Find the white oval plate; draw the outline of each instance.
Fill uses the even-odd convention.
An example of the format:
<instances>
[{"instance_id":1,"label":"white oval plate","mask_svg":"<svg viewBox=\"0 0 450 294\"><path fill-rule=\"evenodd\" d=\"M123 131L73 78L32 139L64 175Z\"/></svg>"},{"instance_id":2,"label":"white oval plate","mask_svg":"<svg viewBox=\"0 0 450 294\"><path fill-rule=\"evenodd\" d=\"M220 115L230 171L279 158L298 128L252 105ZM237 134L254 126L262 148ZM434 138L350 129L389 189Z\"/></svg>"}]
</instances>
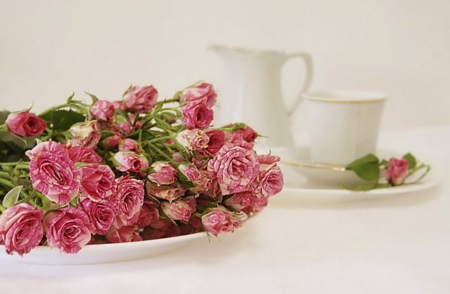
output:
<instances>
[{"instance_id":1,"label":"white oval plate","mask_svg":"<svg viewBox=\"0 0 450 294\"><path fill-rule=\"evenodd\" d=\"M177 248L194 239L203 238L207 241L207 236L205 232L173 237L153 240L123 243L105 244L88 245L84 247L76 254L69 254L61 253L59 249L46 246L38 246L22 257L16 253L13 255L8 255L5 251L4 245L0 246L0 260L20 263L50 265L64 265L91 264L108 263L133 260L146 258L169 252Z\"/></svg>"}]
</instances>

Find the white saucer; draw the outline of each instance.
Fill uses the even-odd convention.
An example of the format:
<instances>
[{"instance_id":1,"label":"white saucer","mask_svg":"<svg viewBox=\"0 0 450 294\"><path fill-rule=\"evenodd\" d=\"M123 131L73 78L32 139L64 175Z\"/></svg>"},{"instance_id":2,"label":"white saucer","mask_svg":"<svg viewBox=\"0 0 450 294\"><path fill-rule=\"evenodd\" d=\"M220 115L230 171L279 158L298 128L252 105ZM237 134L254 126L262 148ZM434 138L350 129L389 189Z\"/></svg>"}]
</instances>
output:
<instances>
[{"instance_id":1,"label":"white saucer","mask_svg":"<svg viewBox=\"0 0 450 294\"><path fill-rule=\"evenodd\" d=\"M365 181L356 176L354 172L341 166L321 165L312 163L310 156L310 150L308 146L296 146L294 147L277 149L272 151L273 154L281 157L280 167L282 169L285 181L283 192L300 194L315 195L319 194L336 195L376 195L399 194L413 192L427 189L437 185L441 179L441 169L437 164L428 162L423 157L417 157L419 163L431 164L431 169L428 173L419 183L408 185L371 190L366 192L355 192L341 188L341 184L351 187L355 186ZM397 151L391 151L383 149L379 149L376 154L378 158L387 160L391 157L401 157L408 151L401 153ZM289 164L283 163L284 162L289 162Z\"/></svg>"}]
</instances>

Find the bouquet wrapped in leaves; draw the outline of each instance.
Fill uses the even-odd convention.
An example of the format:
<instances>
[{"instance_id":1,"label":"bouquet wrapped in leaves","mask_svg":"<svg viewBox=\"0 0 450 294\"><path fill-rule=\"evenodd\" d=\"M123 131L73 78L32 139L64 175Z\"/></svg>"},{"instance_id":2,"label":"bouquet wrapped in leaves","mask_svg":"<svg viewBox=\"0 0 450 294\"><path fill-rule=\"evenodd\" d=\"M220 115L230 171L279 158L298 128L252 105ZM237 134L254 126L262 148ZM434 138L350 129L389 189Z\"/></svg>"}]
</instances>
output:
<instances>
[{"instance_id":1,"label":"bouquet wrapped in leaves","mask_svg":"<svg viewBox=\"0 0 450 294\"><path fill-rule=\"evenodd\" d=\"M158 101L158 91L152 86L131 86L119 101L102 100L91 94L92 103L88 104L70 97L65 103L51 108L38 115L32 113L30 109L17 112L0 111L0 242L8 253L26 254L37 246L52 246L65 253L77 253L83 246L91 244L129 242L171 237L205 231L214 235L235 230L243 225L246 219L266 206L270 197L280 192L283 186L283 176L277 164L280 158L270 155L258 155L253 148L258 135L251 127L240 122L220 127L212 127L213 109L217 96L211 84L200 82L175 93L172 98Z\"/></svg>"}]
</instances>

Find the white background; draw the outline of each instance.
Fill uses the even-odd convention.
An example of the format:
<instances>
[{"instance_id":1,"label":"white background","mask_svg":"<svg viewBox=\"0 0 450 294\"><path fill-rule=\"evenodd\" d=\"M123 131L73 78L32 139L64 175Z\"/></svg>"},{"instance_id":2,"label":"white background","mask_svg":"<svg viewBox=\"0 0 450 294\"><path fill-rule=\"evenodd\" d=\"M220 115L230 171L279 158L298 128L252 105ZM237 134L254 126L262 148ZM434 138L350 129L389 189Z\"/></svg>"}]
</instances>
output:
<instances>
[{"instance_id":1,"label":"white background","mask_svg":"<svg viewBox=\"0 0 450 294\"><path fill-rule=\"evenodd\" d=\"M389 98L383 117L382 128L402 128L450 123L449 77L450 73L450 0L321 0L284 1L280 0L233 0L215 1L207 0L179 1L174 0L156 1L50 1L0 0L0 109L17 110L30 107L34 103L33 111L38 112L52 105L63 101L75 91L77 98L88 101L85 90L103 99L117 100L130 84L152 84L159 90L161 98L172 96L174 92L202 79L214 84L220 94L223 85L222 64L220 58L207 48L212 44L221 44L259 49L274 49L288 52L305 51L313 55L315 67L314 79L311 89L360 89L386 92ZM285 67L283 88L287 98L294 97L301 81L301 64L293 62ZM303 126L303 110L294 113L294 125L299 131Z\"/></svg>"}]
</instances>

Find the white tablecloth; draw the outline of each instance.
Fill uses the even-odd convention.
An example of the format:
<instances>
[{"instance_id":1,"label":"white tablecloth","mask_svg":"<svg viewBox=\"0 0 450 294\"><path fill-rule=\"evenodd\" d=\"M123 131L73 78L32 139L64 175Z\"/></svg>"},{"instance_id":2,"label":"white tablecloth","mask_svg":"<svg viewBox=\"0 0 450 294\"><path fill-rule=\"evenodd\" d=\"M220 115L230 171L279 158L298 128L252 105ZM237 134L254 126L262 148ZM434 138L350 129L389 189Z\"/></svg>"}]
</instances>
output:
<instances>
[{"instance_id":1,"label":"white tablecloth","mask_svg":"<svg viewBox=\"0 0 450 294\"><path fill-rule=\"evenodd\" d=\"M95 265L59 266L30 265L3 262L0 267L0 293L217 293L420 293L450 293L450 174L450 154L450 126L408 130L383 130L380 136L380 145L397 150L425 154L443 167L442 184L422 192L386 197L374 197L360 201L325 202L303 201L293 193L283 192L273 198L264 212L249 222L241 231L212 238L210 242L203 238L192 241L173 252L141 260Z\"/></svg>"}]
</instances>

